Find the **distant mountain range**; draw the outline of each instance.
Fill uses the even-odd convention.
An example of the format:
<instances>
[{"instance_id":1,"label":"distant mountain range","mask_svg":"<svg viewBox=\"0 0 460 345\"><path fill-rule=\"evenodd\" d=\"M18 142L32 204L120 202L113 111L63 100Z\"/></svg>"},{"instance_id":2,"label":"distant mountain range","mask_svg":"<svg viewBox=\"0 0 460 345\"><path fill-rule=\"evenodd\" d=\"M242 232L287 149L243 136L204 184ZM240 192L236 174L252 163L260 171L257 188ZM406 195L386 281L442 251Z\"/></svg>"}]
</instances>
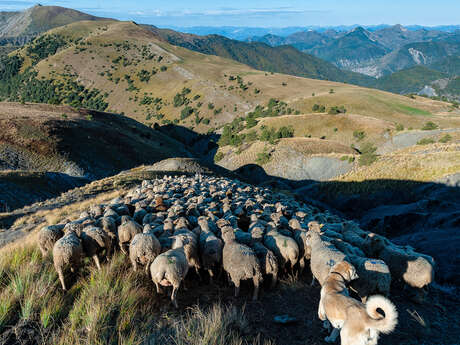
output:
<instances>
[{"instance_id":1,"label":"distant mountain range","mask_svg":"<svg viewBox=\"0 0 460 345\"><path fill-rule=\"evenodd\" d=\"M329 26L313 26L295 27L275 28L245 27L223 26L222 27L208 26L183 27L179 26L168 26L167 28L177 31L199 35L205 35L216 34L224 36L228 38L240 40L246 40L251 37L258 36L264 36L270 34L285 37L298 32L307 31L313 31L322 32L330 30L341 32L348 32L360 26L371 32L391 27L392 25L383 24L379 25L364 26L356 24L355 25ZM460 29L460 25L447 25L430 27L430 26L410 25L404 27L410 31L425 30L432 31L453 32Z\"/></svg>"},{"instance_id":2,"label":"distant mountain range","mask_svg":"<svg viewBox=\"0 0 460 345\"><path fill-rule=\"evenodd\" d=\"M445 96L459 100L460 95L456 93L459 73L460 45L460 26L447 26L432 28L417 26L405 27L401 25L349 26L303 28L299 27L281 28L241 28L229 27L213 28L207 27L179 28L184 31L192 31L199 34L192 34L146 25L140 25L170 44L186 48L197 52L231 59L262 71L283 73L303 77L341 82L401 93L419 93L428 87L430 95ZM21 12L0 12L0 55L5 55L29 42L42 33L54 28L76 22L106 20L74 10L56 6L42 6L38 5ZM218 34L208 35L210 31Z\"/></svg>"},{"instance_id":3,"label":"distant mountain range","mask_svg":"<svg viewBox=\"0 0 460 345\"><path fill-rule=\"evenodd\" d=\"M330 30L322 32L316 31L305 31L292 34L285 37L270 34L263 36L247 38L247 42L262 42L272 46L291 45L300 50L314 55L332 63L341 68L369 75L375 77L381 77L403 69L418 65L427 65L443 57L458 54L460 47L460 31L449 32L438 30L428 30L424 28L411 30L400 25L390 26L373 31L369 31L362 27L357 27L348 32L341 32Z\"/></svg>"}]
</instances>

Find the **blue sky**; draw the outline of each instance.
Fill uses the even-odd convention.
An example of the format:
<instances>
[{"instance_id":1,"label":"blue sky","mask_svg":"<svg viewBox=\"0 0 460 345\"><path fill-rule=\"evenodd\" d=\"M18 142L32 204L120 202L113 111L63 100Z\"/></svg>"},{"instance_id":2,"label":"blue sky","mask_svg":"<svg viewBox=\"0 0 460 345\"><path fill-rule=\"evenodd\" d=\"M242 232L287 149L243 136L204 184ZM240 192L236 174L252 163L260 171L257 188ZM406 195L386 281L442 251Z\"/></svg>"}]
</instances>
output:
<instances>
[{"instance_id":1,"label":"blue sky","mask_svg":"<svg viewBox=\"0 0 460 345\"><path fill-rule=\"evenodd\" d=\"M146 0L78 0L70 1L63 0L59 1L39 1L44 5L56 5L78 9L96 15L110 17L123 20L134 20L140 23L146 23L161 26L233 26L266 27L309 26L311 25L328 26L359 24L365 25L382 24L402 24L437 25L460 24L460 0L302 0L286 0L282 1L268 0L234 0L230 1L216 0L172 0L168 1ZM0 0L0 10L17 10L33 6L37 2L25 0Z\"/></svg>"}]
</instances>

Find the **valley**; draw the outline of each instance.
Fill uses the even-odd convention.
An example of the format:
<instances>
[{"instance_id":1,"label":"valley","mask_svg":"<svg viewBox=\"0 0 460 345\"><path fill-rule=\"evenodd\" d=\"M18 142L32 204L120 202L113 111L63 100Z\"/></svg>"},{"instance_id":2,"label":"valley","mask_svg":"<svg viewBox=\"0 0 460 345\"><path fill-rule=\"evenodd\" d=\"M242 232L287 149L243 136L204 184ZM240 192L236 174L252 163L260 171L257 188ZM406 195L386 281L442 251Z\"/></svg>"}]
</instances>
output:
<instances>
[{"instance_id":1,"label":"valley","mask_svg":"<svg viewBox=\"0 0 460 345\"><path fill-rule=\"evenodd\" d=\"M141 23L99 17L63 7L38 5L21 12L0 12L0 344L169 344L288 345L323 344L326 335L317 316L321 287L309 285L314 273L303 235L312 231L312 222L318 222L320 240L359 256L383 260L368 244L376 233L402 253L424 259L435 271L434 280L419 289L393 273L390 298L397 306L400 324L392 334L382 336L378 344L455 344L458 334L459 272L460 181L459 34L454 27L436 29L404 26L344 27L316 29L289 28L270 31L264 28L200 28L178 31ZM223 260L210 269L205 266L203 237L213 236L224 245L226 226L237 244L257 248L254 228L263 230L258 244L269 247L268 237L284 236L284 246L296 240L302 250L290 268L276 249L272 254L281 263L279 284L273 289L263 282L259 301L250 301L253 282L241 284L241 297L233 297L233 285L227 281ZM202 267L195 270L189 252L183 254L191 268L178 295L179 309L170 304L170 293L157 293L149 269L134 271L124 251L120 233L125 224L158 240L162 252L195 245ZM57 255L38 251L43 228L67 236L73 232L85 257L75 272L64 272L69 289L63 292L54 261ZM101 269L95 268L85 235L90 229L112 236L114 252L99 240ZM171 283L166 276L159 279L164 291ZM306 268L301 267L301 255L305 255ZM358 238L350 239L349 228Z\"/></svg>"}]
</instances>

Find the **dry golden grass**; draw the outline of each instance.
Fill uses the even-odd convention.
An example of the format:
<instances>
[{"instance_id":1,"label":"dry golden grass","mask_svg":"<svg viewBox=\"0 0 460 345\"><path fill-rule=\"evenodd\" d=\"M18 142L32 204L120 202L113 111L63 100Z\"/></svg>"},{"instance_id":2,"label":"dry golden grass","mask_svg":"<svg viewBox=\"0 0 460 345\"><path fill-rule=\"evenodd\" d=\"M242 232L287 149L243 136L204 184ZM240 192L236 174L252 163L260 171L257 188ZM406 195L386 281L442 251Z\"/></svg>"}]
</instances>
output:
<instances>
[{"instance_id":1,"label":"dry golden grass","mask_svg":"<svg viewBox=\"0 0 460 345\"><path fill-rule=\"evenodd\" d=\"M288 159L294 157L309 157L317 155L322 156L341 157L345 155L353 155L354 151L350 148L337 142L312 138L302 138L285 138L281 139L274 145L265 142L257 141L250 144L244 144L237 148L228 146L219 149L225 156L218 164L228 169L233 170L237 169L242 166L249 164L254 164L257 160L258 154L265 151L271 155L269 165L283 164Z\"/></svg>"},{"instance_id":2,"label":"dry golden grass","mask_svg":"<svg viewBox=\"0 0 460 345\"><path fill-rule=\"evenodd\" d=\"M86 86L108 92L109 110L116 112L122 112L140 121L146 122L147 108L138 104L145 93L154 97L162 97L165 102L160 112L169 120L178 118L182 107L176 108L172 105L173 96L185 87L192 89L191 96L200 95L200 99L191 105L195 106L201 101L200 117L212 119L210 125L196 125L193 116L180 123L202 132L231 121L235 116L243 116L259 104L266 104L271 97L285 101L303 113L309 113L314 103L319 103L328 106L345 105L350 113L379 118L392 122L401 122L407 126L417 127L425 117L417 114L447 114L450 108L448 104L419 98L414 100L406 97L345 84L256 71L247 66L215 56L205 55L160 41L153 33L131 22L80 22L52 30L51 32L73 38L83 37L83 41L91 43L86 50L75 54L75 47L71 46L40 62L36 67L40 76L49 77L54 70L58 79L66 67L78 76L79 80ZM136 74L142 69L158 68L162 65L168 66L168 71L155 74L148 83L141 82ZM147 44L150 50L164 57L161 63L143 59L134 45L139 48ZM140 63L127 66L117 65L117 69L111 69L112 60L121 55L131 60L140 59ZM241 75L245 83L253 83L247 91L240 90L237 84L228 80L229 75ZM126 39L134 46L129 50L118 52L107 44L123 43ZM125 74L130 75L140 92L126 92L127 84L123 79ZM108 70L113 74L113 78L122 78L117 85L98 73ZM213 103L216 109L222 108L222 114L216 115L207 107L207 103ZM451 117L460 113L456 110L448 115ZM261 91L257 95L254 91L255 87ZM330 94L329 89L334 89L334 93ZM25 55L25 49L20 53Z\"/></svg>"},{"instance_id":3,"label":"dry golden grass","mask_svg":"<svg viewBox=\"0 0 460 345\"><path fill-rule=\"evenodd\" d=\"M345 175L335 179L336 181L351 182L357 182L369 180L408 180L420 182L427 182L436 180L450 174L460 172L460 144L433 144L425 146L415 146L386 155L380 157L377 162L367 167L359 167Z\"/></svg>"},{"instance_id":4,"label":"dry golden grass","mask_svg":"<svg viewBox=\"0 0 460 345\"><path fill-rule=\"evenodd\" d=\"M0 333L24 321L32 322L35 326L35 333L29 333L37 343L69 345L82 344L137 344L194 345L211 344L234 345L272 345L270 341L261 341L260 335L252 336L247 335L248 322L243 308L215 302L206 307L195 306L185 311L175 311L162 307L161 297L156 294L152 282L143 272L137 273L133 272L126 257L120 253L115 254L111 261L103 264L101 270L97 270L90 260L85 260L83 266L74 277L70 290L65 293L60 289L60 284L54 269L51 256L42 257L36 245L29 244L11 249L0 257Z\"/></svg>"}]
</instances>

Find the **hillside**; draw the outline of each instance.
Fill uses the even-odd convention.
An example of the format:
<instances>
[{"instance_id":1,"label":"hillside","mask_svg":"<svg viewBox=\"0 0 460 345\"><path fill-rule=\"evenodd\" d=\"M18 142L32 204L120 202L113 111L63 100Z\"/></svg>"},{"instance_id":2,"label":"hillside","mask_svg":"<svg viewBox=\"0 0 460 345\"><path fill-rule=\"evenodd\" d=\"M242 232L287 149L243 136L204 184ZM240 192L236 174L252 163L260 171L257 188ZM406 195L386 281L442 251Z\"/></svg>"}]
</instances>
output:
<instances>
[{"instance_id":1,"label":"hillside","mask_svg":"<svg viewBox=\"0 0 460 345\"><path fill-rule=\"evenodd\" d=\"M259 70L282 73L304 77L343 82L367 86L372 85L373 79L360 74L341 70L329 63L323 60L302 52L290 46L286 46L272 47L263 43L248 43L229 39L219 35L200 36L185 34L169 30L161 29L150 27L152 31L170 43L176 45L202 53L207 54L216 55L235 60Z\"/></svg>"},{"instance_id":2,"label":"hillside","mask_svg":"<svg viewBox=\"0 0 460 345\"><path fill-rule=\"evenodd\" d=\"M61 26L84 20L103 20L103 18L96 17L88 14L71 9L57 6L47 6L37 5L21 12L0 12L0 39L5 38L12 38L19 39L24 38L27 40L50 29Z\"/></svg>"},{"instance_id":3,"label":"hillside","mask_svg":"<svg viewBox=\"0 0 460 345\"><path fill-rule=\"evenodd\" d=\"M131 22L91 22L85 21L54 29L40 37L9 57L0 73L0 97L6 100L48 103L65 103L73 106L125 114L143 123L179 124L202 133L230 122L236 117L242 116L255 109L257 105L267 105L272 98L288 103L283 114L308 113L314 104L323 102L323 98L328 99L327 106L341 106L344 101L356 104L358 115L373 115L377 109L383 113L410 113L412 108L432 113L447 111L449 105L441 103L430 104L375 90L337 83L258 71L234 61L211 55L205 55L166 43L153 32ZM362 97L370 101L361 102ZM24 89L24 83L30 86Z\"/></svg>"},{"instance_id":4,"label":"hillside","mask_svg":"<svg viewBox=\"0 0 460 345\"><path fill-rule=\"evenodd\" d=\"M372 34L361 27L358 27L346 35L335 40L322 47L315 48L311 50L312 54L333 63L338 67L357 72L361 71L363 65L369 64L374 62L388 53L390 51L385 47L372 38Z\"/></svg>"},{"instance_id":5,"label":"hillside","mask_svg":"<svg viewBox=\"0 0 460 345\"><path fill-rule=\"evenodd\" d=\"M400 48L388 54L375 63L375 66L381 75L390 74L399 70L411 67L417 65L429 65L434 63L449 56L455 56L460 54L460 45L459 34L453 35L446 39L428 42L419 42L407 44Z\"/></svg>"},{"instance_id":6,"label":"hillside","mask_svg":"<svg viewBox=\"0 0 460 345\"><path fill-rule=\"evenodd\" d=\"M190 155L180 144L158 131L153 130L130 119L119 115L86 110L79 111L68 106L54 106L48 105L8 103L0 102L0 170L18 170L46 172L50 171L63 173L73 176L79 176L94 179L112 175L117 172L145 163L150 163L170 157L182 156L186 157Z\"/></svg>"},{"instance_id":7,"label":"hillside","mask_svg":"<svg viewBox=\"0 0 460 345\"><path fill-rule=\"evenodd\" d=\"M285 37L268 34L267 35L258 37L258 36L251 37L246 40L249 42L258 42L267 44L274 47L284 45L291 45L301 51L307 52L311 49L317 46L323 46L331 42L334 39L330 36L313 30L309 30L307 31L301 31L290 35Z\"/></svg>"},{"instance_id":8,"label":"hillside","mask_svg":"<svg viewBox=\"0 0 460 345\"><path fill-rule=\"evenodd\" d=\"M434 81L448 77L448 75L439 71L433 70L423 66L417 66L399 71L383 77L378 80L379 87L390 92L403 94L416 93L420 92L426 85L431 85Z\"/></svg>"}]
</instances>

